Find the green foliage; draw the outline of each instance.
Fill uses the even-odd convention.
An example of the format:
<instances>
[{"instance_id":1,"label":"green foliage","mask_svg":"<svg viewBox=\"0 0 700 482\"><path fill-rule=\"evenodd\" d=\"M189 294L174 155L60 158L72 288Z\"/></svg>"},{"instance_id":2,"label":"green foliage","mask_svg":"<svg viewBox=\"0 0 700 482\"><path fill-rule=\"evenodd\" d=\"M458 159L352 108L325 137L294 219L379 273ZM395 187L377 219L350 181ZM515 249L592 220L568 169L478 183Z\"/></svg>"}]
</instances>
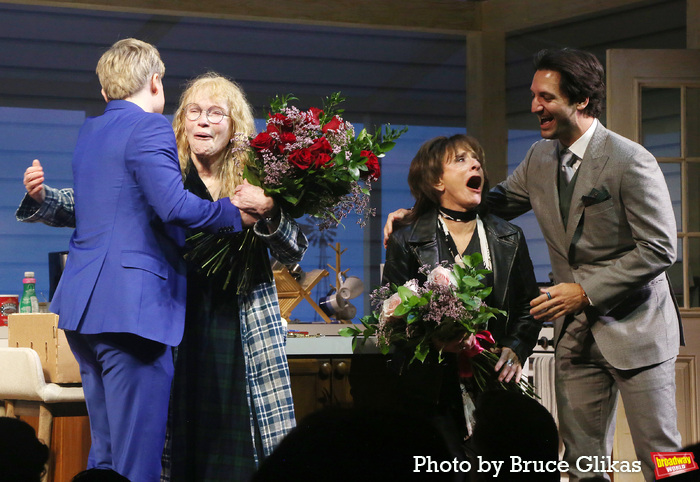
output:
<instances>
[{"instance_id":1,"label":"green foliage","mask_svg":"<svg viewBox=\"0 0 700 482\"><path fill-rule=\"evenodd\" d=\"M277 95L270 100L270 112L273 114L282 112L288 106L289 102L299 99L291 94L286 94L284 95Z\"/></svg>"},{"instance_id":2,"label":"green foliage","mask_svg":"<svg viewBox=\"0 0 700 482\"><path fill-rule=\"evenodd\" d=\"M507 316L506 312L486 305L484 301L491 292L491 288L483 285L484 276L490 271L476 268L482 264L481 253L461 258L463 263L452 266L450 287L429 281L419 287L414 280L402 286L391 285L388 295L380 296L380 289L375 290L375 311L361 319L361 326L345 327L339 331L339 335L353 337L353 350L360 339L362 344L373 337L382 354L388 354L392 349L399 348L413 353L410 363L417 361L423 363L433 351L439 362L443 361L442 347L448 343L461 340L470 335L484 333L490 320L498 316ZM471 359L476 384L482 391L487 385L500 384L503 388L521 391L531 396L535 396L533 388L523 379L519 384L498 382L494 367L499 359L497 346L483 346L484 350ZM462 309L445 310L442 318L437 323L432 315L446 303L450 303L450 296L454 305ZM383 311L383 300L398 296L394 310ZM455 313L462 314L455 318Z\"/></svg>"}]
</instances>

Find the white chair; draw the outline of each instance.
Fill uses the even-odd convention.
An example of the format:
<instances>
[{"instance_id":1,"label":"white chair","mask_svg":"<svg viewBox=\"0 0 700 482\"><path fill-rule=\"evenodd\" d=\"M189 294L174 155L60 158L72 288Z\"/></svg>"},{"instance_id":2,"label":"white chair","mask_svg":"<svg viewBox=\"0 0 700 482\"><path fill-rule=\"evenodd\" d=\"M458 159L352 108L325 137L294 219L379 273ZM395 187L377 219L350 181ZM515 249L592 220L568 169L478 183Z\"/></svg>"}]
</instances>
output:
<instances>
[{"instance_id":1,"label":"white chair","mask_svg":"<svg viewBox=\"0 0 700 482\"><path fill-rule=\"evenodd\" d=\"M83 390L81 386L63 386L53 383L46 383L38 353L30 348L0 347L0 399L5 401L5 415L9 417L28 416L39 416L39 421L37 437L41 440L51 449L51 438L54 416L69 416L86 415L86 411ZM51 480L48 469L43 481Z\"/></svg>"}]
</instances>

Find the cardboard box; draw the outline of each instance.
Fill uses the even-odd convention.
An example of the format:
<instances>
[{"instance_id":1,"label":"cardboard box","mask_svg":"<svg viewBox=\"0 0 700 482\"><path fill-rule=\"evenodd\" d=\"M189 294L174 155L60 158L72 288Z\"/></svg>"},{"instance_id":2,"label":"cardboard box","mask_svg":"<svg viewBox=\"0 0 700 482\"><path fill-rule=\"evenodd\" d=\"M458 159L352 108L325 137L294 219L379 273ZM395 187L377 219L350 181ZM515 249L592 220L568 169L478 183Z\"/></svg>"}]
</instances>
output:
<instances>
[{"instance_id":1,"label":"cardboard box","mask_svg":"<svg viewBox=\"0 0 700 482\"><path fill-rule=\"evenodd\" d=\"M44 376L47 382L64 384L75 383L81 383L80 373L78 364L69 347L64 331L58 328L58 315L52 313L10 314L8 320L8 347L29 347L37 351L41 360Z\"/></svg>"}]
</instances>

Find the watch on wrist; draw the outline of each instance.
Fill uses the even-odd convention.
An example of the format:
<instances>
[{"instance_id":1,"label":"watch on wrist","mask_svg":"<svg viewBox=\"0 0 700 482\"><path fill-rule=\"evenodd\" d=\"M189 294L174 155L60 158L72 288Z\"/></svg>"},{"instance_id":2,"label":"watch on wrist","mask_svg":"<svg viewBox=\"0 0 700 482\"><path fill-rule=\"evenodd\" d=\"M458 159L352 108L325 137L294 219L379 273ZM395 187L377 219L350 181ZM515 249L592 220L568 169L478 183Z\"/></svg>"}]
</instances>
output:
<instances>
[{"instance_id":1,"label":"watch on wrist","mask_svg":"<svg viewBox=\"0 0 700 482\"><path fill-rule=\"evenodd\" d=\"M265 216L264 219L266 223L273 223L278 220L281 216L281 210L277 209L275 213L269 216Z\"/></svg>"}]
</instances>

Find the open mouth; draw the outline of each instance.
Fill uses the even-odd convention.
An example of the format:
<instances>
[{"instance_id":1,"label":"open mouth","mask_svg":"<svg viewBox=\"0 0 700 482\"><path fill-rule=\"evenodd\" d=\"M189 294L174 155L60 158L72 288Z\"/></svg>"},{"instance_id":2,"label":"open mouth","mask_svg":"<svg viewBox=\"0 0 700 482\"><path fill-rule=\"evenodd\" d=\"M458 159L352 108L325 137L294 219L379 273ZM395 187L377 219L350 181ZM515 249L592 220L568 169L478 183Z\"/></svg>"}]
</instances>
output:
<instances>
[{"instance_id":1,"label":"open mouth","mask_svg":"<svg viewBox=\"0 0 700 482\"><path fill-rule=\"evenodd\" d=\"M554 120L552 116L547 114L543 115L541 115L539 119L540 121L540 125L543 127L548 124Z\"/></svg>"},{"instance_id":2,"label":"open mouth","mask_svg":"<svg viewBox=\"0 0 700 482\"><path fill-rule=\"evenodd\" d=\"M467 182L467 187L471 189L478 190L481 188L482 180L480 176L472 176Z\"/></svg>"},{"instance_id":3,"label":"open mouth","mask_svg":"<svg viewBox=\"0 0 700 482\"><path fill-rule=\"evenodd\" d=\"M212 138L212 136L207 134L202 133L198 133L193 136L197 139L203 140L207 140Z\"/></svg>"}]
</instances>

